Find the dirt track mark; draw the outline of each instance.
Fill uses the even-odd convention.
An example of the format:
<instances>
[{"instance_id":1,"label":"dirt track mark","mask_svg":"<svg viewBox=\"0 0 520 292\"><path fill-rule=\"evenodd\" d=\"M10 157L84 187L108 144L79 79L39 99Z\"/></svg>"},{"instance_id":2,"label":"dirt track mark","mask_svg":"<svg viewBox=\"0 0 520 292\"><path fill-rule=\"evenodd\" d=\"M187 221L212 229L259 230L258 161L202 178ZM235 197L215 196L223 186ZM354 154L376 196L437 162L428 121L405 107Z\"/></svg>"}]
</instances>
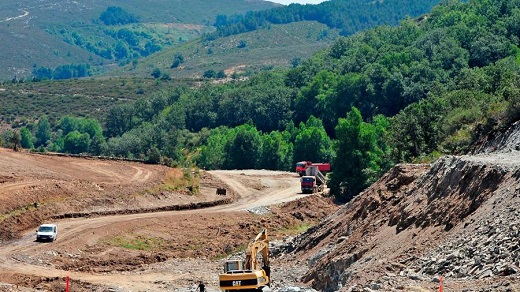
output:
<instances>
[{"instance_id":1,"label":"dirt track mark","mask_svg":"<svg viewBox=\"0 0 520 292\"><path fill-rule=\"evenodd\" d=\"M267 171L261 170L233 170L231 171L212 171L211 174L225 182L229 185L232 190L240 196L236 203L224 206L218 207L220 209L231 211L247 210L256 207L277 204L298 199L307 196L300 193L299 179L295 174L286 172ZM249 180L254 182L254 187L249 186L243 182Z\"/></svg>"},{"instance_id":2,"label":"dirt track mark","mask_svg":"<svg viewBox=\"0 0 520 292\"><path fill-rule=\"evenodd\" d=\"M144 182L148 180L150 177L152 173L150 170L141 167L133 166L132 166L133 168L137 170L137 171L133 176L131 180L134 181Z\"/></svg>"},{"instance_id":3,"label":"dirt track mark","mask_svg":"<svg viewBox=\"0 0 520 292\"><path fill-rule=\"evenodd\" d=\"M12 21L10 20L20 19L28 16L29 14L29 12L24 10L20 10L24 13L23 14L13 17L8 17L3 20L0 20L0 24L2 22Z\"/></svg>"},{"instance_id":4,"label":"dirt track mark","mask_svg":"<svg viewBox=\"0 0 520 292\"><path fill-rule=\"evenodd\" d=\"M175 222L175 216L190 214L196 214L202 210L183 210L173 212L169 211L163 212L120 215L91 218L70 218L56 221L60 229L57 241L51 244L41 244L34 241L34 230L28 230L22 239L3 246L0 250L0 269L6 273L32 275L44 277L70 275L78 280L103 285L113 285L122 286L128 289L149 290L152 284L156 282L172 281L177 277L186 276L181 273L149 273L130 277L119 274L96 274L76 272L69 273L30 259L49 251L48 249L59 250L63 247L74 246L80 249L86 246L94 246L109 232L119 234L123 229L119 226L139 226L143 221L156 220L171 222ZM234 203L207 208L202 211L207 214L240 211L263 205L275 204L296 199L302 196L299 192L299 179L292 173L261 171L219 171L211 173L229 186L235 193L240 194L240 198ZM132 174L132 178L138 181L147 179L151 172L134 166L136 172ZM254 185L247 185L249 180L254 180ZM23 261L16 260L19 256Z\"/></svg>"},{"instance_id":5,"label":"dirt track mark","mask_svg":"<svg viewBox=\"0 0 520 292\"><path fill-rule=\"evenodd\" d=\"M35 180L25 180L23 181L13 182L3 183L1 186L0 195L2 195L2 193L10 193L17 190L22 189L26 187L35 186L39 184L39 182Z\"/></svg>"}]
</instances>

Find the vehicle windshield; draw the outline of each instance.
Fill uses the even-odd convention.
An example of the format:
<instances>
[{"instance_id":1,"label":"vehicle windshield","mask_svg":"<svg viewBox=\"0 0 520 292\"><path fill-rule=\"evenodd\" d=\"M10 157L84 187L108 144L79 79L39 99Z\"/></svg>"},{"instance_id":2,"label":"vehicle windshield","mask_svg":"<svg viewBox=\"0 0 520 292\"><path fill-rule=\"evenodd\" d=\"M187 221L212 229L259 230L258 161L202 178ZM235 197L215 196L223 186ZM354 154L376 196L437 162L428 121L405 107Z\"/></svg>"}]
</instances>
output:
<instances>
[{"instance_id":1,"label":"vehicle windshield","mask_svg":"<svg viewBox=\"0 0 520 292\"><path fill-rule=\"evenodd\" d=\"M49 226L41 226L38 231L41 232L51 232L53 231L53 227Z\"/></svg>"},{"instance_id":2,"label":"vehicle windshield","mask_svg":"<svg viewBox=\"0 0 520 292\"><path fill-rule=\"evenodd\" d=\"M314 180L314 178L310 177L306 177L302 178L302 181L305 182L313 182Z\"/></svg>"},{"instance_id":3,"label":"vehicle windshield","mask_svg":"<svg viewBox=\"0 0 520 292\"><path fill-rule=\"evenodd\" d=\"M303 163L297 163L296 166L301 167L303 167L307 164Z\"/></svg>"}]
</instances>

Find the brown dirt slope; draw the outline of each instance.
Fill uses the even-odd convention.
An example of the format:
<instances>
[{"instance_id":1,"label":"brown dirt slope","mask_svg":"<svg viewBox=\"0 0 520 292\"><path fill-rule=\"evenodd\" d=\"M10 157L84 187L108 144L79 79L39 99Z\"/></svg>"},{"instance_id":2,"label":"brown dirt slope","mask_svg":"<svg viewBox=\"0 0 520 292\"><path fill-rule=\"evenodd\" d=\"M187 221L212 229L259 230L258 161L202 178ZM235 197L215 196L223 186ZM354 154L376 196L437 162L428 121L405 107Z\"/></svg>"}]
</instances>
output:
<instances>
[{"instance_id":1,"label":"brown dirt slope","mask_svg":"<svg viewBox=\"0 0 520 292\"><path fill-rule=\"evenodd\" d=\"M448 291L520 291L520 151L520 123L516 123L513 128L486 141L477 155L443 157L432 165L398 165L368 189L318 225L296 238L286 251L299 260L305 259L310 269L301 279L314 288L323 291L370 291L374 290L437 291L442 276L444 289Z\"/></svg>"},{"instance_id":2,"label":"brown dirt slope","mask_svg":"<svg viewBox=\"0 0 520 292\"><path fill-rule=\"evenodd\" d=\"M222 198L214 195L214 189L225 185L204 173L192 175L195 189L185 182L186 175L180 170L158 165L152 165L134 162L84 158L62 157L16 152L0 147L0 241L21 237L21 232L34 227L47 220L52 220L64 217L79 217L148 212L175 209L185 205L189 207L204 202L214 202ZM204 182L199 189L200 181ZM38 208L33 204L38 202Z\"/></svg>"},{"instance_id":3,"label":"brown dirt slope","mask_svg":"<svg viewBox=\"0 0 520 292\"><path fill-rule=\"evenodd\" d=\"M154 165L99 159L61 157L15 152L0 148L0 236L0 291L64 291L65 276L70 276L75 291L193 291L193 285L201 280L207 283L208 292L218 291L218 276L222 268L222 256L239 251L263 228L269 229L271 240L280 240L318 223L321 219L337 210L331 199L315 195L304 195L299 192L299 177L294 173L257 170L191 172ZM51 243L41 243L34 240L34 228L40 223L50 221L59 225L58 239ZM285 277L286 271L275 267L276 283L293 283L296 276ZM216 188L227 188L227 196L216 196ZM32 204L36 201L40 204L37 208ZM211 205L223 201L227 204Z\"/></svg>"}]
</instances>

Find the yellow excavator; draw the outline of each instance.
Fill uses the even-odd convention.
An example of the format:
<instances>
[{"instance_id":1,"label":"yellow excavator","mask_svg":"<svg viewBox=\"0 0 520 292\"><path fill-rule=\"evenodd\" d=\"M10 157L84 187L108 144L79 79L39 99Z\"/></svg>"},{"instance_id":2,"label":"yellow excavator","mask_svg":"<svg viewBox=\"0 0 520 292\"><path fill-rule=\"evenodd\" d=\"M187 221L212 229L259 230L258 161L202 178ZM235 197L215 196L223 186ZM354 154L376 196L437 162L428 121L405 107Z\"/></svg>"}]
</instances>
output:
<instances>
[{"instance_id":1,"label":"yellow excavator","mask_svg":"<svg viewBox=\"0 0 520 292\"><path fill-rule=\"evenodd\" d=\"M246 256L245 260L228 260L224 265L224 273L219 275L220 290L225 291L258 292L262 291L265 287L269 286L270 282L269 246L267 232L264 228L256 237L254 240L249 243L246 252ZM258 255L261 255L261 262L259 259Z\"/></svg>"}]
</instances>

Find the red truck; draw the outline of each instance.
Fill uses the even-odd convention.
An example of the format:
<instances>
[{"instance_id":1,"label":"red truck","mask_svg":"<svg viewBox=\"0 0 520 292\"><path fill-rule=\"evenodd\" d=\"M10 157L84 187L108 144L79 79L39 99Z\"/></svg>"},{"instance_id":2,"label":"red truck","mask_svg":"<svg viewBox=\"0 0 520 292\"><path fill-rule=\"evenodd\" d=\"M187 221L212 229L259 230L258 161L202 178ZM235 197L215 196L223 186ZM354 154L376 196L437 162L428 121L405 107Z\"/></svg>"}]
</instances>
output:
<instances>
[{"instance_id":1,"label":"red truck","mask_svg":"<svg viewBox=\"0 0 520 292\"><path fill-rule=\"evenodd\" d=\"M320 171L316 165L311 165L306 168L305 176L304 174L300 179L301 183L301 189L302 193L312 193L321 192L325 189L326 178L324 174Z\"/></svg>"},{"instance_id":2,"label":"red truck","mask_svg":"<svg viewBox=\"0 0 520 292\"><path fill-rule=\"evenodd\" d=\"M299 175L300 176L304 176L306 172L306 168L310 166L316 166L320 172L325 173L330 172L331 170L330 163L313 163L310 161L302 161L297 163L296 164L296 171Z\"/></svg>"}]
</instances>

